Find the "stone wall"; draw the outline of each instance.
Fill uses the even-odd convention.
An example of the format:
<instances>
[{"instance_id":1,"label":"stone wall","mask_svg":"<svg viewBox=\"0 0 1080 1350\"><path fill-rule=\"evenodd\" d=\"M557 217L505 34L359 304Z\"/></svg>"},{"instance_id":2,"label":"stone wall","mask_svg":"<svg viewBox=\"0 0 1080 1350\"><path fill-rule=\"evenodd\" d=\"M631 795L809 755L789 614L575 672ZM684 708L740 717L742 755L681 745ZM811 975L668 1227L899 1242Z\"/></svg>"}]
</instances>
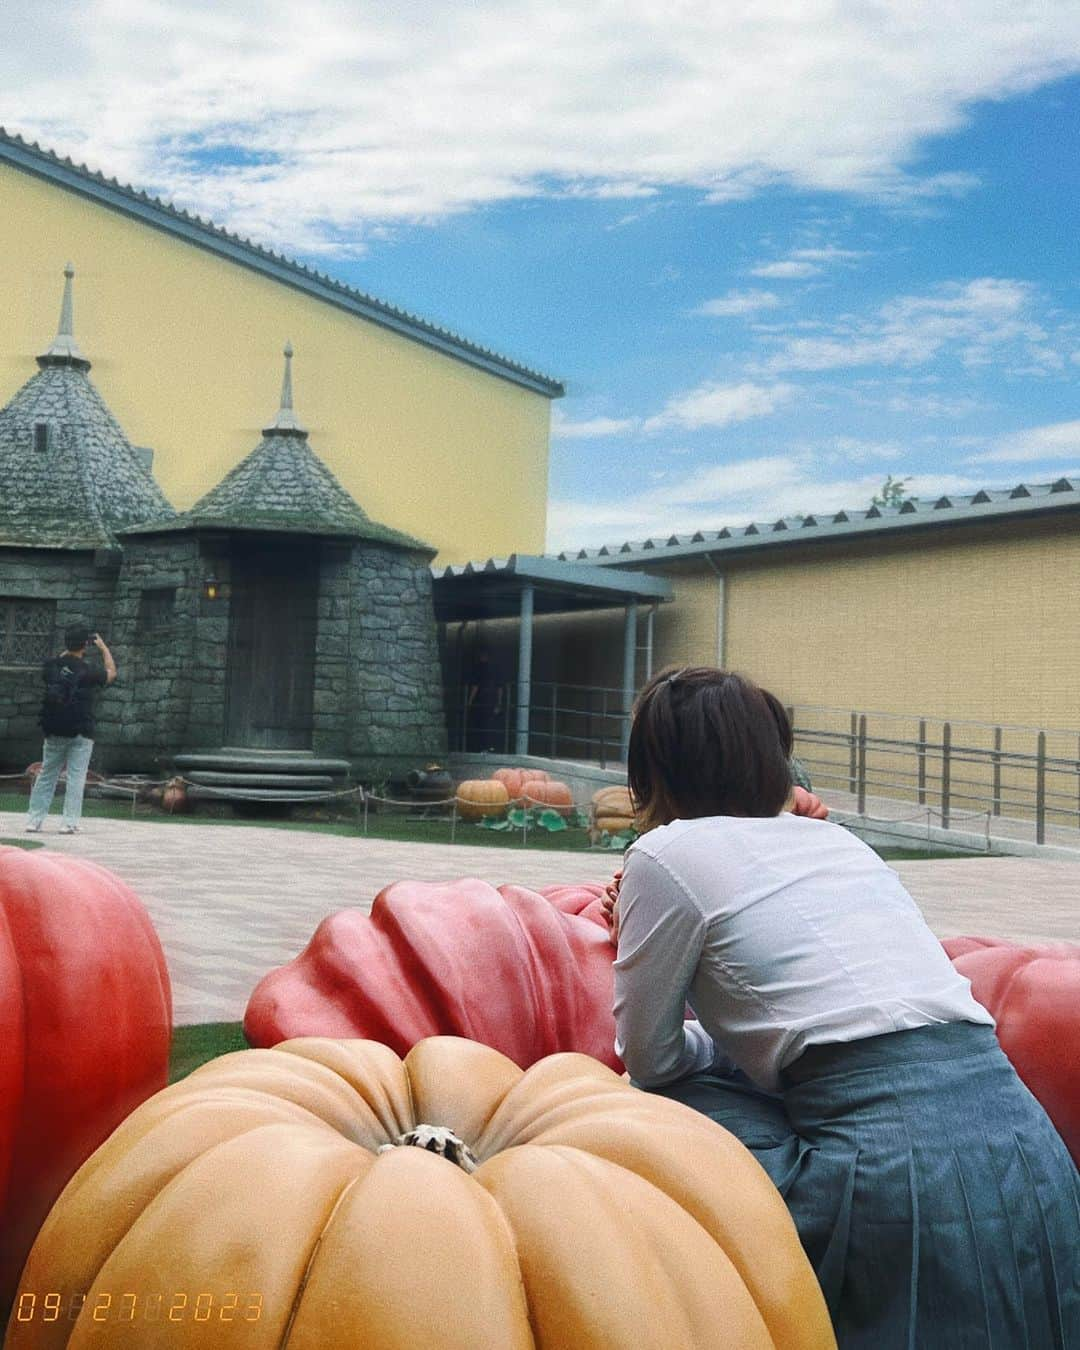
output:
<instances>
[{"instance_id":1,"label":"stone wall","mask_svg":"<svg viewBox=\"0 0 1080 1350\"><path fill-rule=\"evenodd\" d=\"M51 600L57 605L52 654L64 649L63 632L68 625L83 622L100 631L108 643L113 617L113 595L119 560L119 554L46 550L0 549L0 597ZM0 772L16 772L42 757L42 734L38 722L43 693L40 666L0 666ZM96 695L96 713L99 719L109 719L118 694L115 685ZM92 767L99 768L99 754L96 750Z\"/></svg>"},{"instance_id":2,"label":"stone wall","mask_svg":"<svg viewBox=\"0 0 1080 1350\"><path fill-rule=\"evenodd\" d=\"M349 702L352 723L348 750L357 778L372 782L446 754L446 732L440 663L436 635L428 555L364 543L355 546L349 568L348 672L350 681Z\"/></svg>"},{"instance_id":3,"label":"stone wall","mask_svg":"<svg viewBox=\"0 0 1080 1350\"><path fill-rule=\"evenodd\" d=\"M159 536L129 536L125 541L124 559L117 582L112 634L105 634L117 662L118 678L110 690L115 694L97 721L102 765L112 772L135 771L169 773L172 756L187 738L191 700L205 693L205 677L193 678L200 615L201 574L196 541L188 533ZM142 602L145 591L174 590L175 596L171 616L149 614Z\"/></svg>"}]
</instances>

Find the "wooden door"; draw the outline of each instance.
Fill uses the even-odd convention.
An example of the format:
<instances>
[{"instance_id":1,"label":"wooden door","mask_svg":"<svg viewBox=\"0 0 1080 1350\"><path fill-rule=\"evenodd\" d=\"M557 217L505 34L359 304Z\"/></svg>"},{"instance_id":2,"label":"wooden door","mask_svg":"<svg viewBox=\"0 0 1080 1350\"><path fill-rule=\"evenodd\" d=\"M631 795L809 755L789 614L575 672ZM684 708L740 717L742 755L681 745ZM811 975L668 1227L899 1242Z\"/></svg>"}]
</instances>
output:
<instances>
[{"instance_id":1,"label":"wooden door","mask_svg":"<svg viewBox=\"0 0 1080 1350\"><path fill-rule=\"evenodd\" d=\"M277 538L269 542L236 541L233 548L227 682L226 740L229 745L266 749L311 749L318 581L318 542Z\"/></svg>"}]
</instances>

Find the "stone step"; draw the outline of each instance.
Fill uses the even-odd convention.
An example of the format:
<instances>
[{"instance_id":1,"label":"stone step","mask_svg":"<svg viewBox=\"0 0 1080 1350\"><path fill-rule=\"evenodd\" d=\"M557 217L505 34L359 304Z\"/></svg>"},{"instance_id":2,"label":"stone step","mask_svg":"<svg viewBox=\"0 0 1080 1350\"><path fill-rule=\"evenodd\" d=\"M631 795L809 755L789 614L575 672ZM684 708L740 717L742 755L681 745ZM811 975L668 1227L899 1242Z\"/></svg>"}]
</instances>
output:
<instances>
[{"instance_id":1,"label":"stone step","mask_svg":"<svg viewBox=\"0 0 1080 1350\"><path fill-rule=\"evenodd\" d=\"M217 787L206 785L192 784L186 788L186 796L192 800L241 800L267 802L290 803L318 802L325 799L325 791L285 788Z\"/></svg>"},{"instance_id":2,"label":"stone step","mask_svg":"<svg viewBox=\"0 0 1080 1350\"><path fill-rule=\"evenodd\" d=\"M185 773L185 778L188 783L224 787L276 788L294 788L318 790L331 789L341 786L340 778L318 774L233 773L193 769Z\"/></svg>"},{"instance_id":3,"label":"stone step","mask_svg":"<svg viewBox=\"0 0 1080 1350\"><path fill-rule=\"evenodd\" d=\"M174 757L175 766L186 774L190 770L222 771L232 774L319 774L345 778L350 772L350 761L333 758L317 758L310 752L232 750L223 749L215 751L181 753Z\"/></svg>"}]
</instances>

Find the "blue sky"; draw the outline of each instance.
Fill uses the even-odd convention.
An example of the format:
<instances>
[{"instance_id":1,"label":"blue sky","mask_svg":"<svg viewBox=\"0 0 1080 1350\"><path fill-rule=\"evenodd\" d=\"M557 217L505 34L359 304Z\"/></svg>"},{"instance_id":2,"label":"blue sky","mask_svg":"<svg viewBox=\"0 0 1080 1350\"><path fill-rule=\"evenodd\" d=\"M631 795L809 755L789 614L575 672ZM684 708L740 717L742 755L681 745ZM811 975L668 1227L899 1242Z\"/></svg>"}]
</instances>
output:
<instances>
[{"instance_id":1,"label":"blue sky","mask_svg":"<svg viewBox=\"0 0 1080 1350\"><path fill-rule=\"evenodd\" d=\"M806 1L799 10L763 0L754 15L693 4L676 7L659 29L645 0L582 8L553 0L462 6L317 0L302 31L293 8L271 0L257 29L246 5L179 0L166 38L154 4L109 0L57 4L44 25L37 8L16 0L0 19L0 122L191 207L565 381L552 439L548 546L582 546L864 504L889 472L924 497L1080 473L1080 7L960 0L954 5Z\"/></svg>"}]
</instances>

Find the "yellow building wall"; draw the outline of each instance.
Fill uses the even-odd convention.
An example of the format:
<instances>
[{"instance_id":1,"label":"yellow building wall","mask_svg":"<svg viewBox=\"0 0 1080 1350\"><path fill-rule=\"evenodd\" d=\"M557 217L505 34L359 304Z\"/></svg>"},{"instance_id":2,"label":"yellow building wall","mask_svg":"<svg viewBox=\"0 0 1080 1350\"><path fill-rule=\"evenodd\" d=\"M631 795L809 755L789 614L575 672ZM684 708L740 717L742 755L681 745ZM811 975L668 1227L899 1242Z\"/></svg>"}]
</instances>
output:
<instances>
[{"instance_id":1,"label":"yellow building wall","mask_svg":"<svg viewBox=\"0 0 1080 1350\"><path fill-rule=\"evenodd\" d=\"M900 543L852 544L844 551L818 549L727 566L726 663L764 684L787 703L1065 728L1080 726L1077 672L1080 668L1080 523L1064 518L1055 523L967 527Z\"/></svg>"},{"instance_id":2,"label":"yellow building wall","mask_svg":"<svg viewBox=\"0 0 1080 1350\"><path fill-rule=\"evenodd\" d=\"M550 399L446 355L25 172L0 163L0 407L35 371L34 356L45 349L56 331L65 262L75 264L75 335L92 366L91 377L133 443L154 448L154 475L177 509L186 509L254 448L278 408L284 342L293 341L295 404L313 447L370 516L438 547L440 562L543 550L546 520Z\"/></svg>"}]
</instances>

